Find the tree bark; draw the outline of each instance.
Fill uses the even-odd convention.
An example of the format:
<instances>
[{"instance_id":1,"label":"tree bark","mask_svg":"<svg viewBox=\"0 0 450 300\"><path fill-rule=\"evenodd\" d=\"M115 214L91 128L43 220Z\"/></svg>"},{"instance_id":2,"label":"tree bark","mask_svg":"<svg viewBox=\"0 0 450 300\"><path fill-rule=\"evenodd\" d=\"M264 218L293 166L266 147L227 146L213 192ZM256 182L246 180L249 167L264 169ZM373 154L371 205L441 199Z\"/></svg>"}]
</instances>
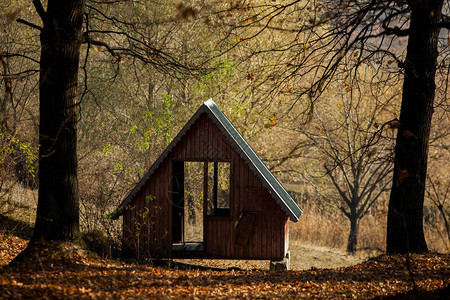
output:
<instances>
[{"instance_id":1,"label":"tree bark","mask_svg":"<svg viewBox=\"0 0 450 300\"><path fill-rule=\"evenodd\" d=\"M47 241L64 240L68 241L77 239L79 235L79 200L77 172L77 125L78 119L77 86L80 51L82 36L82 23L85 6L85 0L49 0L46 13L42 15L44 25L41 34L40 82L39 89L40 93L39 178L39 186L37 216L32 241L42 240Z\"/></svg>"},{"instance_id":2,"label":"tree bark","mask_svg":"<svg viewBox=\"0 0 450 300\"><path fill-rule=\"evenodd\" d=\"M14 133L16 126L15 122L8 124L9 117L8 112L9 111L8 106L13 107L12 79L8 77L9 69L8 63L6 58L0 53L0 61L2 65L2 70L5 75L3 79L5 92L4 93L4 97L0 99L0 130L8 132Z\"/></svg>"},{"instance_id":3,"label":"tree bark","mask_svg":"<svg viewBox=\"0 0 450 300\"><path fill-rule=\"evenodd\" d=\"M424 252L428 251L423 230L423 208L425 189L429 138L435 92L435 78L438 53L437 49L439 30L432 27L441 19L443 0L431 0L429 1L410 1L411 13L409 36L405 66L405 74L403 88L403 95L400 116L400 125L397 135L395 153L393 182L389 205L387 231L387 253Z\"/></svg>"},{"instance_id":4,"label":"tree bark","mask_svg":"<svg viewBox=\"0 0 450 300\"><path fill-rule=\"evenodd\" d=\"M355 213L350 215L350 231L348 239L347 248L347 252L350 253L355 253L357 249L357 244L359 232L359 220Z\"/></svg>"}]
</instances>

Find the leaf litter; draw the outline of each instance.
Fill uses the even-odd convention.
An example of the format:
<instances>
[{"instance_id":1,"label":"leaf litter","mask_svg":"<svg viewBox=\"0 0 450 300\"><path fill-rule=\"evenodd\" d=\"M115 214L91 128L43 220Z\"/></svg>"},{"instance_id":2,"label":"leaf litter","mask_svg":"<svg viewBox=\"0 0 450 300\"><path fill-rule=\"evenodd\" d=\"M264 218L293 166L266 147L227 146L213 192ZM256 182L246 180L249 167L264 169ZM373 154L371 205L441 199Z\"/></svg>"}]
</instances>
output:
<instances>
[{"instance_id":1,"label":"leaf litter","mask_svg":"<svg viewBox=\"0 0 450 300\"><path fill-rule=\"evenodd\" d=\"M199 299L212 298L216 299L255 298L309 298L332 299L340 298L357 299L385 298L404 299L446 299L449 295L449 254L432 254L410 255L410 269L413 274L409 272L405 255L382 255L354 266L331 269L312 269L300 271L273 271L256 269L250 270L233 269L227 270L200 268L158 267L126 263L119 260L109 260L89 255L80 255L74 252L68 257L53 255L36 262L21 264L12 268L6 265L13 255L4 258L6 251L3 250L1 263L3 267L0 271L0 299L25 299L32 298L55 299L109 299L190 298ZM417 290L414 290L413 279Z\"/></svg>"}]
</instances>

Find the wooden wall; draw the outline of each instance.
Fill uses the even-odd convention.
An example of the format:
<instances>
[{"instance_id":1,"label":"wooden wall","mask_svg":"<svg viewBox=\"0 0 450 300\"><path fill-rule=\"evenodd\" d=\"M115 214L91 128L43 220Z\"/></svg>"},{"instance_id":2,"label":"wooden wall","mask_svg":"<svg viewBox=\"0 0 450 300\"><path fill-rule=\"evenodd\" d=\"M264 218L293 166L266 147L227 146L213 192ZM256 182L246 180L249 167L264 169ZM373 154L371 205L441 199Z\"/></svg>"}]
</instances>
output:
<instances>
[{"instance_id":1,"label":"wooden wall","mask_svg":"<svg viewBox=\"0 0 450 300\"><path fill-rule=\"evenodd\" d=\"M172 186L172 161L231 161L230 200L231 205L230 217L223 217L205 216L204 237L205 256L213 258L258 259L283 259L287 246L288 218L241 157L232 147L230 143L223 135L207 114L202 114L164 160L136 196L123 214L123 240L124 252L135 256L158 257L171 257L172 239L172 211L170 190ZM249 211L256 215L253 230L246 246L238 245L236 241L236 233L235 224L239 214L244 211Z\"/></svg>"}]
</instances>

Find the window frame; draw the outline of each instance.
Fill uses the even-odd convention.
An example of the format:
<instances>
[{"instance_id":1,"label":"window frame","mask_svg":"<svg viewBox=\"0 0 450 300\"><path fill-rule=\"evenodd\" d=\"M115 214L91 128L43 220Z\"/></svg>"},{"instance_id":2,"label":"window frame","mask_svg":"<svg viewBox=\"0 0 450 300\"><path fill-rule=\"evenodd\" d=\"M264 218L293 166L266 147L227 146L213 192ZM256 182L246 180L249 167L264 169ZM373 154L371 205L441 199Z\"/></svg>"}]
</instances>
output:
<instances>
[{"instance_id":1,"label":"window frame","mask_svg":"<svg viewBox=\"0 0 450 300\"><path fill-rule=\"evenodd\" d=\"M232 165L231 161L227 160L206 160L204 167L204 193L206 217L211 218L231 218L232 196ZM218 194L219 178L218 174L219 170L219 163L225 163L229 165L228 182L229 186L228 191L228 207L218 207L218 202L219 198ZM208 185L209 183L209 165L211 162L213 165L213 189L212 200L213 202L212 213L209 211L211 210L208 202L210 198ZM215 167L217 163L217 168ZM215 180L217 177L217 181Z\"/></svg>"}]
</instances>

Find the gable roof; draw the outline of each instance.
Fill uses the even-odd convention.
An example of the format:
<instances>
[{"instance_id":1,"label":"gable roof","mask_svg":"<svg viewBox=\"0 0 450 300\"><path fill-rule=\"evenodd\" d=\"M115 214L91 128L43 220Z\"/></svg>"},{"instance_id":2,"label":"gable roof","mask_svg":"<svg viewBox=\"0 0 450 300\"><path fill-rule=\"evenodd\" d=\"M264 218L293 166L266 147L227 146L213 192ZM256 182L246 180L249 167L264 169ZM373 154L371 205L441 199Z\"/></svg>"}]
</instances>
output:
<instances>
[{"instance_id":1,"label":"gable roof","mask_svg":"<svg viewBox=\"0 0 450 300\"><path fill-rule=\"evenodd\" d=\"M300 208L280 183L261 160L254 151L211 98L202 105L186 124L183 128L167 147L134 188L123 201L112 215L112 219L117 219L123 212L126 206L131 202L133 198L149 179L154 172L192 126L199 117L204 113L208 115L231 144L249 166L254 173L261 181L264 187L268 189L272 197L291 220L297 223L303 211Z\"/></svg>"}]
</instances>

